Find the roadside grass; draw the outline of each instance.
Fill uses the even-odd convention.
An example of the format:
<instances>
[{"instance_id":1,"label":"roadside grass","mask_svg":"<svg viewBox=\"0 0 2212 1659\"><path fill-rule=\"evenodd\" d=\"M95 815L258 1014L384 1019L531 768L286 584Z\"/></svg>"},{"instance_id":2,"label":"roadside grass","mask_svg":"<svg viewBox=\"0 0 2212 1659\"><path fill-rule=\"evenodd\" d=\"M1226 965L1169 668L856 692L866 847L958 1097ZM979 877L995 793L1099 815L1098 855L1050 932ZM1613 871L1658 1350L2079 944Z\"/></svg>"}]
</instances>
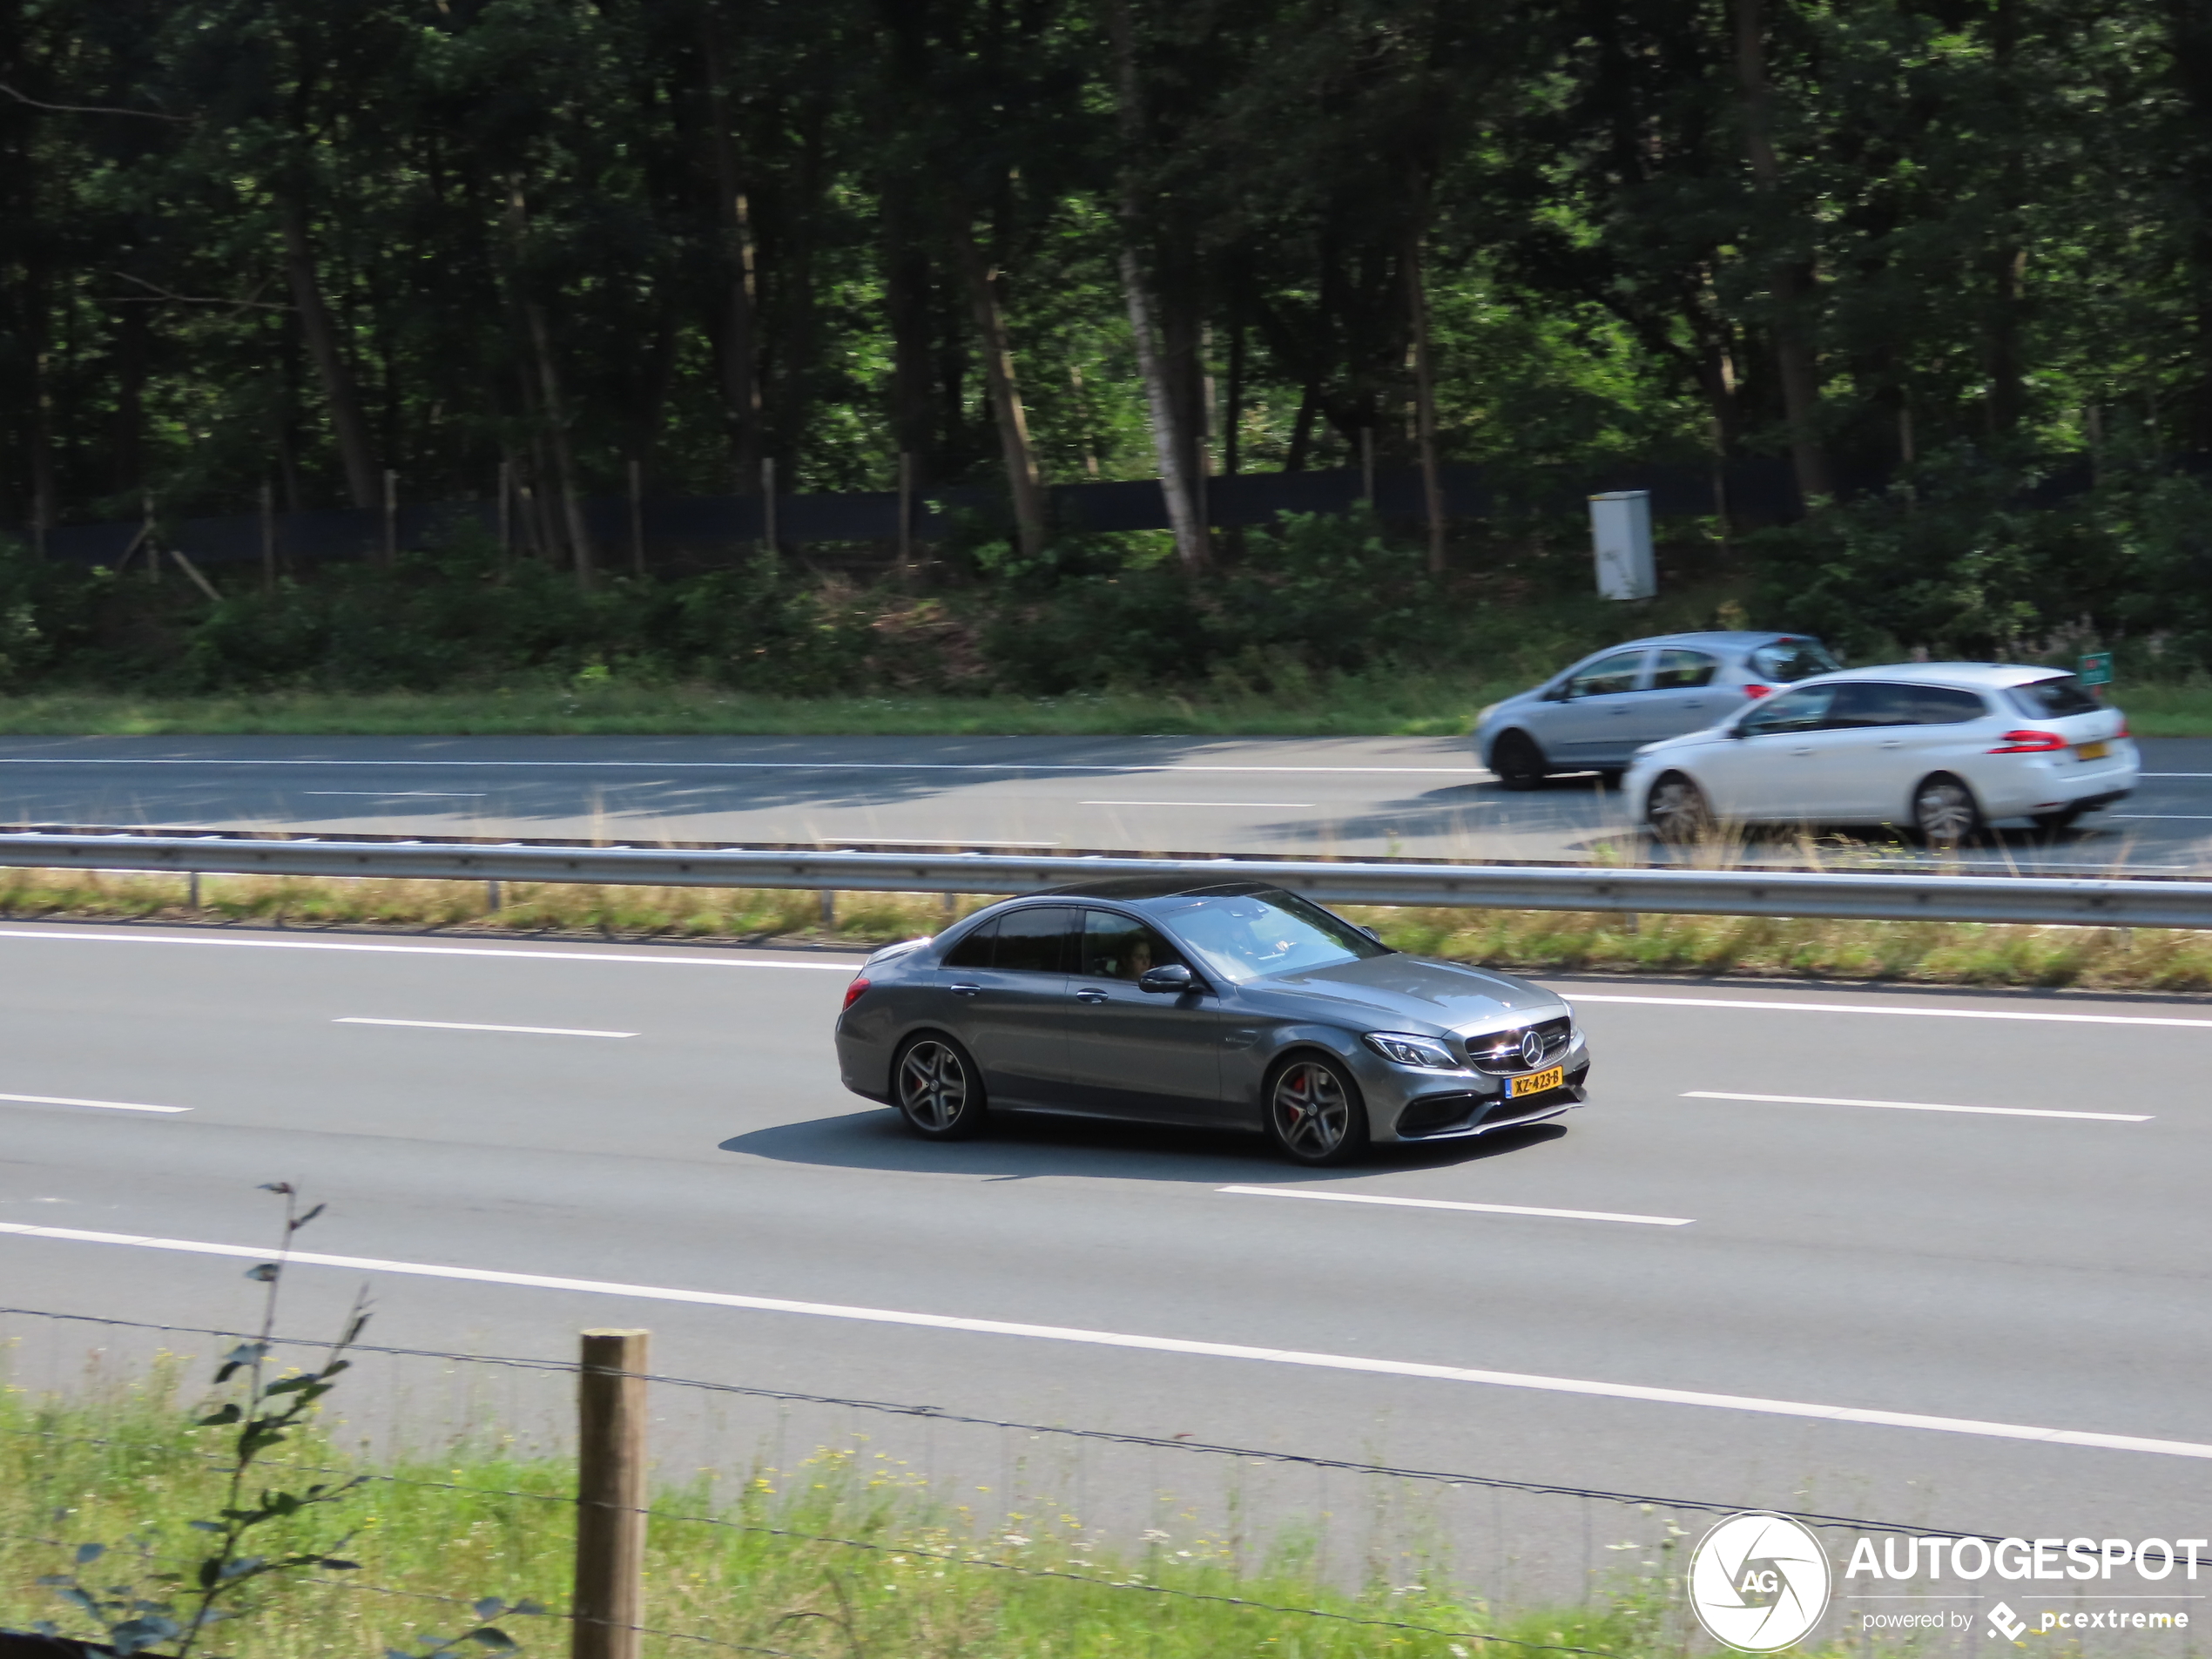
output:
<instances>
[{"instance_id":1,"label":"roadside grass","mask_svg":"<svg viewBox=\"0 0 2212 1659\"><path fill-rule=\"evenodd\" d=\"M1426 1561L1412 1586L1378 1574L1354 1590L1318 1570L1312 1540L1291 1533L1267 1549L1195 1533L1122 1547L1053 1501L1040 1513L981 1515L887 1457L848 1447L819 1450L796 1466L662 1488L648 1528L644 1624L648 1656L714 1652L716 1642L829 1659L1217 1659L1235 1654L1332 1659L1384 1654L1425 1659L1565 1649L1640 1659L1681 1653L1680 1616L1659 1581L1624 1578L1586 1608L1499 1617L1474 1594L1447 1588L1449 1562ZM526 1656L565 1653L575 1481L572 1463L518 1448L491 1433L406 1460L378 1461L347 1443L343 1425L326 1421L262 1466L285 1486L287 1465L371 1476L354 1494L265 1541L278 1548L313 1547L347 1530L357 1571L267 1584L216 1640L235 1659L291 1659L376 1653L419 1638L456 1635L475 1623L465 1603L482 1596L537 1602L550 1615L499 1620ZM221 1438L190 1428L174 1359L128 1384L99 1380L66 1397L0 1390L0 1627L51 1618L64 1633L92 1634L37 1578L67 1570L77 1545L102 1542L111 1553L82 1574L88 1583L139 1585L196 1554L191 1524L223 1503Z\"/></svg>"},{"instance_id":2,"label":"roadside grass","mask_svg":"<svg viewBox=\"0 0 2212 1659\"><path fill-rule=\"evenodd\" d=\"M1669 973L1838 981L2188 993L2212 989L2212 934L2188 930L1342 906L1398 948L1521 972ZM993 899L919 894L837 894L831 924L825 927L820 894L792 891L506 883L496 910L482 881L204 875L197 909L183 876L10 868L0 872L0 915L18 919L118 920L293 928L383 928L475 936L781 944L853 949L933 934Z\"/></svg>"},{"instance_id":3,"label":"roadside grass","mask_svg":"<svg viewBox=\"0 0 2212 1659\"><path fill-rule=\"evenodd\" d=\"M1379 671L1300 680L1258 691L1229 677L1186 691L1099 691L1050 697L909 695L786 698L730 691L711 685L606 681L552 682L483 690L346 694L300 691L172 697L65 690L0 697L0 736L332 735L415 737L538 735L605 736L936 736L1454 737L1467 734L1484 705L1524 689L1541 675ZM2138 737L2212 737L2212 679L2123 685L2115 697Z\"/></svg>"},{"instance_id":4,"label":"roadside grass","mask_svg":"<svg viewBox=\"0 0 2212 1659\"><path fill-rule=\"evenodd\" d=\"M314 736L677 735L1451 736L1467 732L1476 709L1526 685L1443 673L1380 673L1335 677L1261 692L1229 682L1190 692L1114 691L1031 698L1004 695L779 698L697 685L648 685L621 682L554 683L478 691L347 694L303 692L174 697L58 690L0 698L0 736L263 735Z\"/></svg>"}]
</instances>

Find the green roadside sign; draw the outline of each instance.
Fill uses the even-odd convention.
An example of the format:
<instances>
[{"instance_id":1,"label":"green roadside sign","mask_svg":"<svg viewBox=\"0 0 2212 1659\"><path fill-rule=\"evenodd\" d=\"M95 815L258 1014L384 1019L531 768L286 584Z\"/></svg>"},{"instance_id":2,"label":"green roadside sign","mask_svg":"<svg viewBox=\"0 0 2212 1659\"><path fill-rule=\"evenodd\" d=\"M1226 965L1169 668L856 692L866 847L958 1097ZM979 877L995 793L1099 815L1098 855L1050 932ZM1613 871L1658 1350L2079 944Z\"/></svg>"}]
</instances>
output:
<instances>
[{"instance_id":1,"label":"green roadside sign","mask_svg":"<svg viewBox=\"0 0 2212 1659\"><path fill-rule=\"evenodd\" d=\"M2113 680L2113 659L2111 652L2093 652L2081 654L2077 672L2078 678L2083 685L2092 686L2109 685Z\"/></svg>"}]
</instances>

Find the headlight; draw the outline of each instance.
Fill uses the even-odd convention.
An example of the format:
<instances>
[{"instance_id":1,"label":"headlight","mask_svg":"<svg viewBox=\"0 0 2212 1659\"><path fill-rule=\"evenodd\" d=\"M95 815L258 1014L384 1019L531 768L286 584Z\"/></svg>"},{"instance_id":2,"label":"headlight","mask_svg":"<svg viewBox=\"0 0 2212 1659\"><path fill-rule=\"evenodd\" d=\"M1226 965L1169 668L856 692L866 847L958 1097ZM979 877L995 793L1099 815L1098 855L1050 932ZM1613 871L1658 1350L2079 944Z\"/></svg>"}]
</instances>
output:
<instances>
[{"instance_id":1,"label":"headlight","mask_svg":"<svg viewBox=\"0 0 2212 1659\"><path fill-rule=\"evenodd\" d=\"M1501 705L1501 702L1494 702L1480 710L1474 717L1474 725L1479 727Z\"/></svg>"},{"instance_id":2,"label":"headlight","mask_svg":"<svg viewBox=\"0 0 2212 1659\"><path fill-rule=\"evenodd\" d=\"M1365 1035L1363 1041L1378 1054L1395 1063L1413 1067L1447 1070L1461 1069L1461 1064L1443 1044L1433 1039L1407 1034L1372 1033Z\"/></svg>"}]
</instances>

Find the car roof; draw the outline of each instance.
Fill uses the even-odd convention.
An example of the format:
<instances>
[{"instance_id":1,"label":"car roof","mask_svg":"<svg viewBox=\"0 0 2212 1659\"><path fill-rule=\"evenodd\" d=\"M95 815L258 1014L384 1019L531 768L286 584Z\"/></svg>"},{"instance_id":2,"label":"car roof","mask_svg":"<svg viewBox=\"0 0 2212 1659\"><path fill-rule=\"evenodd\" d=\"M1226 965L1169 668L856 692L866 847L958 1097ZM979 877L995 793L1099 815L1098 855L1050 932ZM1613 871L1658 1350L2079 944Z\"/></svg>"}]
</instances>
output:
<instances>
[{"instance_id":1,"label":"car roof","mask_svg":"<svg viewBox=\"0 0 2212 1659\"><path fill-rule=\"evenodd\" d=\"M1604 648L1608 651L1680 644L1692 644L1749 650L1776 643L1821 643L1812 635L1782 631L1695 631L1637 638Z\"/></svg>"},{"instance_id":2,"label":"car roof","mask_svg":"<svg viewBox=\"0 0 2212 1659\"><path fill-rule=\"evenodd\" d=\"M2047 665L1959 662L1910 663L1862 666L1800 680L1792 690L1809 685L1858 680L1870 680L2000 689L2063 676L2071 671Z\"/></svg>"}]
</instances>

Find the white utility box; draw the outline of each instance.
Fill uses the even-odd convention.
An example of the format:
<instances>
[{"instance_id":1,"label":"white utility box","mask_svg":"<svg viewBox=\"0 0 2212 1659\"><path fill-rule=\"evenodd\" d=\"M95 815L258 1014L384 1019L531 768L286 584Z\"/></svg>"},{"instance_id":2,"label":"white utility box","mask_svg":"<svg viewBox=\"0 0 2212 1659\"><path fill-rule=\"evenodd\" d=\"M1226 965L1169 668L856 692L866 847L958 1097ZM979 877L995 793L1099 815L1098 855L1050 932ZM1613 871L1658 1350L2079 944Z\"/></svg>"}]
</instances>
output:
<instances>
[{"instance_id":1,"label":"white utility box","mask_svg":"<svg viewBox=\"0 0 2212 1659\"><path fill-rule=\"evenodd\" d=\"M1588 497L1598 590L1602 597L1612 600L1641 600L1656 597L1656 583L1649 491L1609 492Z\"/></svg>"}]
</instances>

